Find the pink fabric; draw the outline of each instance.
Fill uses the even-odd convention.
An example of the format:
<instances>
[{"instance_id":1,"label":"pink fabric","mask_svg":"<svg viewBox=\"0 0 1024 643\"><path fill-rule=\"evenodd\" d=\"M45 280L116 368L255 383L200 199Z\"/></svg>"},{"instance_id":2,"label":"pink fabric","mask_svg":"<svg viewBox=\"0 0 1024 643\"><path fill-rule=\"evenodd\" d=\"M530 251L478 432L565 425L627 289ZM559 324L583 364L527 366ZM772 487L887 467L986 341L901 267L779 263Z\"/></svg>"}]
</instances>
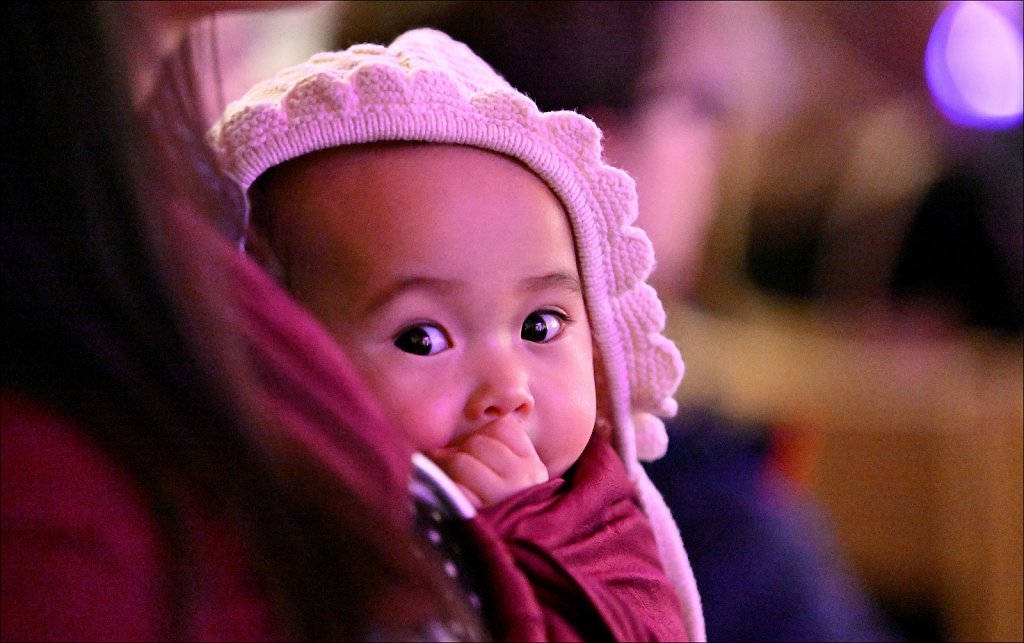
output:
<instances>
[{"instance_id":1,"label":"pink fabric","mask_svg":"<svg viewBox=\"0 0 1024 643\"><path fill-rule=\"evenodd\" d=\"M146 496L120 465L89 441L75 423L25 398L5 392L0 397L2 412L0 455L2 462L2 546L0 552L3 586L0 596L0 633L3 640L60 640L83 641L165 640L170 632L170 558ZM198 640L274 640L282 637L265 595L249 581L252 576L244 546L212 518L196 508L184 516L192 528L196 565L197 612L187 630Z\"/></svg>"},{"instance_id":2,"label":"pink fabric","mask_svg":"<svg viewBox=\"0 0 1024 643\"><path fill-rule=\"evenodd\" d=\"M503 640L557 640L688 641L674 590L661 566L653 533L632 491L623 464L606 439L594 438L566 480L553 480L484 510L471 527L489 572L505 578L514 577L509 569L514 566L524 573L529 584L503 582L498 591L504 596L496 602L496 636Z\"/></svg>"},{"instance_id":3,"label":"pink fabric","mask_svg":"<svg viewBox=\"0 0 1024 643\"><path fill-rule=\"evenodd\" d=\"M3 390L0 429L2 496L0 638L6 640L166 640L172 630L171 554L145 492L117 460L95 444L72 418L61 416L41 402ZM309 481L340 479L356 494L381 509L399 527L413 528L407 489L411 449L379 415L332 341L306 313L247 259L208 230L196 228L195 243L230 283L223 311L255 375L254 385L275 416L275 429L288 432L300 463L310 462ZM284 637L271 601L256 580L255 563L240 537L217 515L184 494L180 499L191 555L190 622L183 625L189 638L196 640L274 640Z\"/></svg>"}]
</instances>

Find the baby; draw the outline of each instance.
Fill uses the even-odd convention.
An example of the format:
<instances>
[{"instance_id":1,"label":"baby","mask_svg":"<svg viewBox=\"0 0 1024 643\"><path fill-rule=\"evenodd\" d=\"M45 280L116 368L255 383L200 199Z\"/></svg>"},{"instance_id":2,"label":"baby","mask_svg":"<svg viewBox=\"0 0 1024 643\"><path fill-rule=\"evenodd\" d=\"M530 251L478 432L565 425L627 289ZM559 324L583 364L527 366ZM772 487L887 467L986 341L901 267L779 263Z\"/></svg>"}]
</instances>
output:
<instances>
[{"instance_id":1,"label":"baby","mask_svg":"<svg viewBox=\"0 0 1024 643\"><path fill-rule=\"evenodd\" d=\"M653 290L644 281L654 264L649 240L634 226L636 195L632 179L602 162L599 130L588 119L571 112L542 113L463 45L434 30L414 30L387 47L360 44L342 52L321 54L260 84L231 106L210 134L227 170L248 190L252 211L248 241L249 250L331 331L388 412L413 443L445 472L500 536L537 591L548 637L703 638L699 601L676 527L638 461L660 457L668 440L659 417L671 415L683 365L673 344L661 335L665 315ZM576 591L571 599L555 597L552 587Z\"/></svg>"}]
</instances>

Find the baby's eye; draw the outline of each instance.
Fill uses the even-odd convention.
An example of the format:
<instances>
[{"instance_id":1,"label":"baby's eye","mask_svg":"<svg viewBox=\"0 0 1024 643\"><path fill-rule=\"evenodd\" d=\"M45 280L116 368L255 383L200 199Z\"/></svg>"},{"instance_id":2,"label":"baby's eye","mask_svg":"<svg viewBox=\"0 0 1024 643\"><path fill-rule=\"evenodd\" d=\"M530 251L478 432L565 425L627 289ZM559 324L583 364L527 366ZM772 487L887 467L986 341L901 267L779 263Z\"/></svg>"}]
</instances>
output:
<instances>
[{"instance_id":1,"label":"baby's eye","mask_svg":"<svg viewBox=\"0 0 1024 643\"><path fill-rule=\"evenodd\" d=\"M435 325L423 324L406 328L395 338L394 345L401 350L408 353L423 356L428 356L436 354L450 347L450 342L442 330Z\"/></svg>"},{"instance_id":2,"label":"baby's eye","mask_svg":"<svg viewBox=\"0 0 1024 643\"><path fill-rule=\"evenodd\" d=\"M521 332L522 339L532 342L541 343L550 342L563 332L566 325L567 318L564 314L552 311L534 311L524 320Z\"/></svg>"}]
</instances>

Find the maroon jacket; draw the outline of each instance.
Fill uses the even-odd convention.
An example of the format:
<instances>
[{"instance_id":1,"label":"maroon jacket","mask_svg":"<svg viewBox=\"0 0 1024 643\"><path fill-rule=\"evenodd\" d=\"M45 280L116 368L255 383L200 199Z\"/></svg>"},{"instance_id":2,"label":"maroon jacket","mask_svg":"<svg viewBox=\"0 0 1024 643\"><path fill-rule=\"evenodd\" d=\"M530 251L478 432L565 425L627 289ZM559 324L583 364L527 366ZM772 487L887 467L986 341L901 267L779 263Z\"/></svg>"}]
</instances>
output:
<instances>
[{"instance_id":1,"label":"maroon jacket","mask_svg":"<svg viewBox=\"0 0 1024 643\"><path fill-rule=\"evenodd\" d=\"M469 536L481 558L482 582L493 589L490 599L492 627L497 639L531 641L615 640L626 641L687 641L687 635L681 619L679 601L660 564L653 533L637 501L620 458L605 439L595 437L566 478L554 480L522 492L485 510L469 524ZM487 577L504 580L489 583Z\"/></svg>"},{"instance_id":2,"label":"maroon jacket","mask_svg":"<svg viewBox=\"0 0 1024 643\"><path fill-rule=\"evenodd\" d=\"M161 640L166 634L170 610L164 590L172 562L145 494L121 466L89 440L75 423L23 397L4 392L1 399L2 515L0 639L7 640ZM272 608L260 588L248 582L252 570L242 542L198 506L187 514L197 567L195 571L198 612L187 630L195 639L248 640L281 638Z\"/></svg>"},{"instance_id":3,"label":"maroon jacket","mask_svg":"<svg viewBox=\"0 0 1024 643\"><path fill-rule=\"evenodd\" d=\"M118 459L97 445L74 419L61 415L47 404L3 390L0 426L2 537L0 541L0 638L7 640L159 640L167 638L172 607L167 590L175 562L149 496ZM317 475L337 477L352 493L372 503L395 523L412 529L407 490L411 449L383 417L327 334L253 263L209 230L197 229L196 244L227 282L222 316L238 340L238 359L247 360L257 396L268 404L277 431L288 432L297 456L315 460ZM224 519L183 489L180 515L189 537L191 621L183 625L187 636L196 640L274 640L284 636L277 610L254 572L256 561Z\"/></svg>"}]
</instances>

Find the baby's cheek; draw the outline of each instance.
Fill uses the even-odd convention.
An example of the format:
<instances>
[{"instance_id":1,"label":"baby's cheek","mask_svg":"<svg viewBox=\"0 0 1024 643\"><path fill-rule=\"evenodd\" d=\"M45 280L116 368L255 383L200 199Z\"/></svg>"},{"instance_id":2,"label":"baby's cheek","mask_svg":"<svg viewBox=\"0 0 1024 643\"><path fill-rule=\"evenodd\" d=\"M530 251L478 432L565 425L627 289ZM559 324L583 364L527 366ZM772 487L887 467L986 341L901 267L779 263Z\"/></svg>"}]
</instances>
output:
<instances>
[{"instance_id":1,"label":"baby's cheek","mask_svg":"<svg viewBox=\"0 0 1024 643\"><path fill-rule=\"evenodd\" d=\"M361 360L356 359L357 366L374 397L401 433L419 450L424 451L446 446L453 436L455 425L451 415L450 403L442 396L432 397L428 392L438 390L437 382L426 382L408 369L390 368L373 359L365 358Z\"/></svg>"},{"instance_id":2,"label":"baby's cheek","mask_svg":"<svg viewBox=\"0 0 1024 643\"><path fill-rule=\"evenodd\" d=\"M423 393L403 395L398 391L392 390L385 398L399 430L406 435L417 449L425 451L447 446L455 436L456 418L453 414L450 403L443 399L424 399Z\"/></svg>"},{"instance_id":3,"label":"baby's cheek","mask_svg":"<svg viewBox=\"0 0 1024 643\"><path fill-rule=\"evenodd\" d=\"M534 436L534 444L551 477L561 476L576 462L586 447L594 431L596 416L596 402L594 396L586 390L577 395L564 397L559 404L552 404L537 428L538 435Z\"/></svg>"},{"instance_id":4,"label":"baby's cheek","mask_svg":"<svg viewBox=\"0 0 1024 643\"><path fill-rule=\"evenodd\" d=\"M410 419L399 425L399 429L406 435L417 449L425 452L449 445L451 433L438 425L428 425L421 419Z\"/></svg>"}]
</instances>

